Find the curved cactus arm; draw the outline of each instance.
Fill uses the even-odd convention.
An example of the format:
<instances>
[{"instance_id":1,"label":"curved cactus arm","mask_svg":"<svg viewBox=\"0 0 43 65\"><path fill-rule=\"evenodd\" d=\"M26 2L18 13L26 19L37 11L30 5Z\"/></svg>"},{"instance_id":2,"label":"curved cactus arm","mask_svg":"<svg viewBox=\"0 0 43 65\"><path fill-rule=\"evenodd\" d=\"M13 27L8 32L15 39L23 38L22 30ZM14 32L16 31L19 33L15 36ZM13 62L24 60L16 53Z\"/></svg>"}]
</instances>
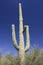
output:
<instances>
[{"instance_id":1,"label":"curved cactus arm","mask_svg":"<svg viewBox=\"0 0 43 65\"><path fill-rule=\"evenodd\" d=\"M24 26L24 32L26 29L26 46L25 51L27 51L30 47L30 42L29 31L29 26L27 25Z\"/></svg>"},{"instance_id":2,"label":"curved cactus arm","mask_svg":"<svg viewBox=\"0 0 43 65\"><path fill-rule=\"evenodd\" d=\"M13 23L12 25L12 38L14 47L18 50L19 50L19 47L16 40L15 31L15 27Z\"/></svg>"}]
</instances>

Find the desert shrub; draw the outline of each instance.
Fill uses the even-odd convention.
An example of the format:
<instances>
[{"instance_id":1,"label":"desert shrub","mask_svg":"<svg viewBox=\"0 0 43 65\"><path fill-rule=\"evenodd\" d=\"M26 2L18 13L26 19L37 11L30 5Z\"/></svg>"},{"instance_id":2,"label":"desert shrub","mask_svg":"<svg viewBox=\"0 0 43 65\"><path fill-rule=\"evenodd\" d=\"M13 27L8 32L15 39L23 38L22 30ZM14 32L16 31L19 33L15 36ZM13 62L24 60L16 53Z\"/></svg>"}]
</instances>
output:
<instances>
[{"instance_id":1,"label":"desert shrub","mask_svg":"<svg viewBox=\"0 0 43 65\"><path fill-rule=\"evenodd\" d=\"M8 53L7 55L6 53L6 58L9 60L10 64L11 65L17 64L16 63L16 57L14 56L10 53Z\"/></svg>"},{"instance_id":2,"label":"desert shrub","mask_svg":"<svg viewBox=\"0 0 43 65\"><path fill-rule=\"evenodd\" d=\"M43 65L43 48L41 51L39 48L35 47L36 48L33 48L30 52L25 54L25 65ZM20 61L19 56L14 56L10 53L6 54L6 56L4 58L1 56L0 59L1 63L0 61L0 65L20 65ZM2 62L1 57L3 58L3 60Z\"/></svg>"},{"instance_id":3,"label":"desert shrub","mask_svg":"<svg viewBox=\"0 0 43 65\"><path fill-rule=\"evenodd\" d=\"M26 57L25 61L25 65L42 65L43 63L43 51L42 51L38 48L34 47L36 48L33 48L29 54L26 54L25 59Z\"/></svg>"}]
</instances>

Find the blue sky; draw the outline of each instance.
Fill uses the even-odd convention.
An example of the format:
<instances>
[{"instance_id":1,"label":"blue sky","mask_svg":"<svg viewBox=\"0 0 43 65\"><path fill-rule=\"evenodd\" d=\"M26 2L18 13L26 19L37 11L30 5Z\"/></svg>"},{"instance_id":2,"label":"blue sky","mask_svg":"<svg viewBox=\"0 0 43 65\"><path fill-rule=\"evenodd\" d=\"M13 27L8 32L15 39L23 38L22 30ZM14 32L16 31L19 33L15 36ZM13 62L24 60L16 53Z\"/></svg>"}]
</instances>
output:
<instances>
[{"instance_id":1,"label":"blue sky","mask_svg":"<svg viewBox=\"0 0 43 65\"><path fill-rule=\"evenodd\" d=\"M0 0L0 49L2 49L2 53L4 56L7 52L8 51L12 52L13 54L17 54L17 51L14 47L12 42L12 38L11 25L14 23L16 27L16 34L17 42L20 42L18 41L19 39L18 31L19 25L19 7L18 9L19 6L18 5L20 1L22 5L23 16L23 20L24 26L26 24L30 26L30 43L32 48L34 45L39 45L40 48L43 48L43 0Z\"/></svg>"}]
</instances>

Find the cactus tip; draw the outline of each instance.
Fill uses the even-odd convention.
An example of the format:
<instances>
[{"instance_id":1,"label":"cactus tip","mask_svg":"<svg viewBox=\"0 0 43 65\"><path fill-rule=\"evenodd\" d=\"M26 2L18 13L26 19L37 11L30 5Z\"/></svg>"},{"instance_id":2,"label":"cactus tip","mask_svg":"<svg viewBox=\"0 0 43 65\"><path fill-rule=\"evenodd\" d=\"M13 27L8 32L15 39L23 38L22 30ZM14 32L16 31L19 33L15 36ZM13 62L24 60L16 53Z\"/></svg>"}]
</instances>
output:
<instances>
[{"instance_id":1,"label":"cactus tip","mask_svg":"<svg viewBox=\"0 0 43 65\"><path fill-rule=\"evenodd\" d=\"M21 6L21 3L19 3L19 6Z\"/></svg>"},{"instance_id":2,"label":"cactus tip","mask_svg":"<svg viewBox=\"0 0 43 65\"><path fill-rule=\"evenodd\" d=\"M14 27L14 24L12 24L12 27Z\"/></svg>"}]
</instances>

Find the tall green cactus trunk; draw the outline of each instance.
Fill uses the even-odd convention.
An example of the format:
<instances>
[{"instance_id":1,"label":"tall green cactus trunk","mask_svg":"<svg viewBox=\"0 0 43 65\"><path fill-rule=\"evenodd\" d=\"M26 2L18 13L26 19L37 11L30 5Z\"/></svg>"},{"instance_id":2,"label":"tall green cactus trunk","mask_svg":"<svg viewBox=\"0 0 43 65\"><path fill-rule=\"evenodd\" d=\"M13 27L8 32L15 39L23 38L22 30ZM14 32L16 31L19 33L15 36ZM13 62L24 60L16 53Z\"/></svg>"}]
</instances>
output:
<instances>
[{"instance_id":1,"label":"tall green cactus trunk","mask_svg":"<svg viewBox=\"0 0 43 65\"><path fill-rule=\"evenodd\" d=\"M21 3L19 3L19 47L16 40L15 31L15 27L13 23L12 26L12 38L14 45L14 46L19 52L20 64L20 65L24 65L25 56L25 52L30 48L30 44L29 35L29 29L28 25L25 25L23 28L23 23L22 12ZM26 48L24 48L24 39L23 32L26 31Z\"/></svg>"},{"instance_id":2,"label":"tall green cactus trunk","mask_svg":"<svg viewBox=\"0 0 43 65\"><path fill-rule=\"evenodd\" d=\"M24 61L24 51L25 53L24 48L24 41L23 30L23 20L22 15L21 4L19 2L19 22L20 20L19 29L19 49L20 47L19 52L19 56L21 61L21 65L25 63L23 63Z\"/></svg>"}]
</instances>

